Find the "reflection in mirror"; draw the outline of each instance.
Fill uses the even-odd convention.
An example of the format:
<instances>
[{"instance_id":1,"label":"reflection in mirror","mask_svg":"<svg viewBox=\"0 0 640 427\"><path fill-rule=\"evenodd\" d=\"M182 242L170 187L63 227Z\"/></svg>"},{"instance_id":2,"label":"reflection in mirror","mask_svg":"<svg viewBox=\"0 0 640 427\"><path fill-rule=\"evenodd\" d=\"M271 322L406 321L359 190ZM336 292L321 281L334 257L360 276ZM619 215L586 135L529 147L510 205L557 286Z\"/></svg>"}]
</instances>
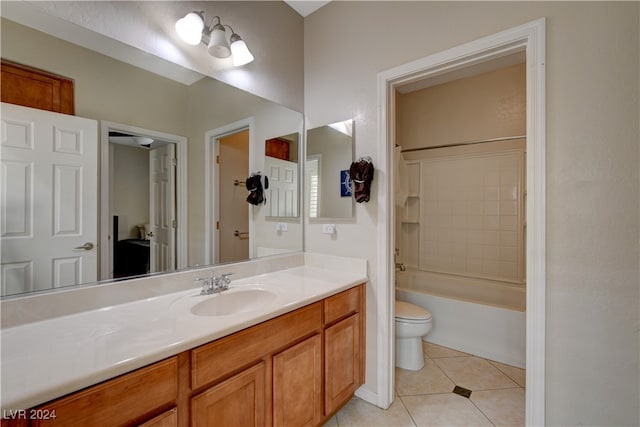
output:
<instances>
[{"instance_id":1,"label":"reflection in mirror","mask_svg":"<svg viewBox=\"0 0 640 427\"><path fill-rule=\"evenodd\" d=\"M103 278L119 278L151 273L169 272L186 267L186 235L185 210L187 189L185 183L187 139L176 135L109 122L101 121L102 142L100 191L102 195L100 207L100 241L107 242L100 247L100 269Z\"/></svg>"},{"instance_id":2,"label":"reflection in mirror","mask_svg":"<svg viewBox=\"0 0 640 427\"><path fill-rule=\"evenodd\" d=\"M168 151L175 152L175 145L145 137L129 135L114 131L109 133L112 156L113 186L119 190L112 195L112 225L113 277L117 278L175 269L174 256L165 260L172 265L162 266L150 262L151 258L155 261L156 257L150 257L152 239L156 241L159 232L151 229L150 214L151 207L156 205L156 193L150 190L150 162L153 155ZM171 252L175 254L175 237L167 243L171 244ZM164 187L175 192L175 185ZM171 212L162 212L163 217ZM175 200L175 193L170 198ZM163 210L167 206L160 206Z\"/></svg>"},{"instance_id":3,"label":"reflection in mirror","mask_svg":"<svg viewBox=\"0 0 640 427\"><path fill-rule=\"evenodd\" d=\"M206 192L218 186L206 182L215 161L215 155L206 162L209 143L205 136L210 130L224 127L242 120L252 121L249 171L265 171L265 141L275 135L298 135L303 129L303 114L205 76L194 82L183 83L150 72L2 18L0 29L3 57L18 63L58 74L73 79L75 83L75 118L88 118L98 123L118 123L138 129L145 129L185 138L184 156L177 162L184 161L185 202L175 202L176 210L184 209L184 217L168 223L172 227L184 227L184 233L177 233L176 267L153 268L152 248L146 265L146 239L152 226L149 198L149 180L142 177L143 166L133 166L133 159L145 156L152 150L129 147L123 151L113 143L105 143L115 148L113 166L126 170L109 174L110 191L114 198L111 212L100 214L97 206L85 225L92 221L100 225L94 235L65 246L81 248L66 258L80 254L93 256L94 267L92 276L70 279L62 273L56 282L43 282L31 276L29 285L3 290L3 296L94 282L100 280L129 277L141 273L210 265L214 256L207 252L218 218L204 206L212 196ZM278 224L266 219L270 216L265 206L249 206L246 202L246 187L241 191L240 207L248 212L249 222L248 237L249 257L302 250L302 224L299 216L287 217L287 231L277 230ZM104 256L116 240L142 250L142 261L113 271L113 255ZM104 153L105 138L97 135L92 143L97 152ZM2 237L2 257L3 269L11 252ZM41 194L46 180L37 179L33 194ZM75 272L75 263L60 264L63 271ZM110 196L93 192L95 203ZM99 159L86 169L97 173ZM45 194L37 197L38 201L50 200L54 196ZM114 235L113 218L118 215L118 232ZM290 156L298 156L298 147L291 146ZM44 269L51 275L51 259ZM102 265L103 259L112 260L106 267ZM94 183L85 188L99 188L98 183ZM82 193L86 201L91 191ZM128 210L138 204L135 213ZM86 242L92 243L91 248L83 246ZM15 270L15 277L23 273ZM177 198L181 194L178 185Z\"/></svg>"},{"instance_id":4,"label":"reflection in mirror","mask_svg":"<svg viewBox=\"0 0 640 427\"><path fill-rule=\"evenodd\" d=\"M267 203L268 216L275 218L294 218L298 216L299 196L299 178L298 157L299 132L265 140L265 173L268 178Z\"/></svg>"},{"instance_id":5,"label":"reflection in mirror","mask_svg":"<svg viewBox=\"0 0 640 427\"><path fill-rule=\"evenodd\" d=\"M353 160L353 136L354 132L353 119L339 122L308 130L306 142L307 146L306 154L305 177L308 211L310 220L329 219L345 219L352 218L353 208L352 186L348 173L350 165Z\"/></svg>"}]
</instances>

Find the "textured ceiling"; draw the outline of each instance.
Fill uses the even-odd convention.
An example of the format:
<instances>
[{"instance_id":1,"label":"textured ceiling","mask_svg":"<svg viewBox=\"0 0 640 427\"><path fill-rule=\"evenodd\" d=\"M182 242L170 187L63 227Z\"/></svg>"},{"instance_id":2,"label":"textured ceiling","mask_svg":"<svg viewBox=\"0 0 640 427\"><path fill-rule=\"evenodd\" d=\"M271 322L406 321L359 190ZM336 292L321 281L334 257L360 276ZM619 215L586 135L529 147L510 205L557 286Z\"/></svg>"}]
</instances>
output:
<instances>
[{"instance_id":1,"label":"textured ceiling","mask_svg":"<svg viewBox=\"0 0 640 427\"><path fill-rule=\"evenodd\" d=\"M316 11L318 9L329 3L330 0L321 1L311 0L284 0L288 5L298 12L301 16L305 17Z\"/></svg>"}]
</instances>

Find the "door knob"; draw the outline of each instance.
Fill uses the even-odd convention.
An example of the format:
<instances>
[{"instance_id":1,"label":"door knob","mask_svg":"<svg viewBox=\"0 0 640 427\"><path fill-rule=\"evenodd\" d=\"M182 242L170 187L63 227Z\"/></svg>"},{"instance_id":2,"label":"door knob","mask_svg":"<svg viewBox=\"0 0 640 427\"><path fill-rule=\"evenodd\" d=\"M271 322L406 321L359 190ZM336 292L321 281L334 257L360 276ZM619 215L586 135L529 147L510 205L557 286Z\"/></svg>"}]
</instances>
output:
<instances>
[{"instance_id":1,"label":"door knob","mask_svg":"<svg viewBox=\"0 0 640 427\"><path fill-rule=\"evenodd\" d=\"M88 251L93 249L94 248L94 244L90 242L86 242L84 245L73 248L76 250L86 250Z\"/></svg>"}]
</instances>

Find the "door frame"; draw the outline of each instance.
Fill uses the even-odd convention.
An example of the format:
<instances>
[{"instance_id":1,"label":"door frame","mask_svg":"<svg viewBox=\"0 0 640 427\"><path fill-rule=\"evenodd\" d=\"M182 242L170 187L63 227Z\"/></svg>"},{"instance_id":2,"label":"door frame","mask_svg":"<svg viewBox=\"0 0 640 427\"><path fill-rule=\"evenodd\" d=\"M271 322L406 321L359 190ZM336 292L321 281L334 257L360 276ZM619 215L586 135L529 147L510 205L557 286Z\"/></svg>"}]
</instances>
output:
<instances>
[{"instance_id":1,"label":"door frame","mask_svg":"<svg viewBox=\"0 0 640 427\"><path fill-rule=\"evenodd\" d=\"M395 239L395 208L393 145L395 138L395 109L394 88L408 83L463 68L508 54L522 51L526 52L527 181L526 284L526 425L545 425L545 254L545 196L545 19L541 18L525 24L463 44L382 72L378 74L379 126L378 135L382 182L378 190L378 263L376 274L378 278L377 307L378 318L377 337L378 406L387 408L394 399L394 331L395 275L393 250Z\"/></svg>"},{"instance_id":2,"label":"door frame","mask_svg":"<svg viewBox=\"0 0 640 427\"><path fill-rule=\"evenodd\" d=\"M248 130L249 134L249 170L254 171L254 158L255 132L254 117L250 117L213 129L206 132L204 141L205 147L205 237L204 259L207 264L217 264L219 257L219 232L216 228L211 226L210 218L219 218L219 207L220 203L218 199L219 168L214 159L219 153L219 140L229 135ZM249 222L248 226L249 234L249 258L254 258L253 238L254 234L254 222L252 216L251 205L248 205L249 213Z\"/></svg>"},{"instance_id":3,"label":"door frame","mask_svg":"<svg viewBox=\"0 0 640 427\"><path fill-rule=\"evenodd\" d=\"M176 155L177 159L176 174L176 219L177 223L176 234L176 269L179 270L187 267L187 156L187 141L186 137L124 124L102 120L100 124L100 194L99 207L100 217L99 222L100 226L99 247L100 251L99 274L100 280L113 279L109 276L112 259L109 243L109 232L111 195L110 174L111 168L109 130L160 139L176 144Z\"/></svg>"}]
</instances>

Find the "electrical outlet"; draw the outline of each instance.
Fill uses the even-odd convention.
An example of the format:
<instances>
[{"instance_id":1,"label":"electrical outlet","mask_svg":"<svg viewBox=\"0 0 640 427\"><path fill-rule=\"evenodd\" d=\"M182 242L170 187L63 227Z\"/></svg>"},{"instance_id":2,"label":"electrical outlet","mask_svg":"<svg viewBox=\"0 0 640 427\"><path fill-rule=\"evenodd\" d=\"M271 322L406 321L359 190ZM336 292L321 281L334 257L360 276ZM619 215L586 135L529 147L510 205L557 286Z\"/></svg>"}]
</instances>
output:
<instances>
[{"instance_id":1,"label":"electrical outlet","mask_svg":"<svg viewBox=\"0 0 640 427\"><path fill-rule=\"evenodd\" d=\"M285 232L289 231L288 230L288 224L286 223L276 223L276 231Z\"/></svg>"},{"instance_id":2,"label":"electrical outlet","mask_svg":"<svg viewBox=\"0 0 640 427\"><path fill-rule=\"evenodd\" d=\"M323 224L322 229L322 233L325 234L335 234L336 232L336 225L334 224Z\"/></svg>"}]
</instances>

